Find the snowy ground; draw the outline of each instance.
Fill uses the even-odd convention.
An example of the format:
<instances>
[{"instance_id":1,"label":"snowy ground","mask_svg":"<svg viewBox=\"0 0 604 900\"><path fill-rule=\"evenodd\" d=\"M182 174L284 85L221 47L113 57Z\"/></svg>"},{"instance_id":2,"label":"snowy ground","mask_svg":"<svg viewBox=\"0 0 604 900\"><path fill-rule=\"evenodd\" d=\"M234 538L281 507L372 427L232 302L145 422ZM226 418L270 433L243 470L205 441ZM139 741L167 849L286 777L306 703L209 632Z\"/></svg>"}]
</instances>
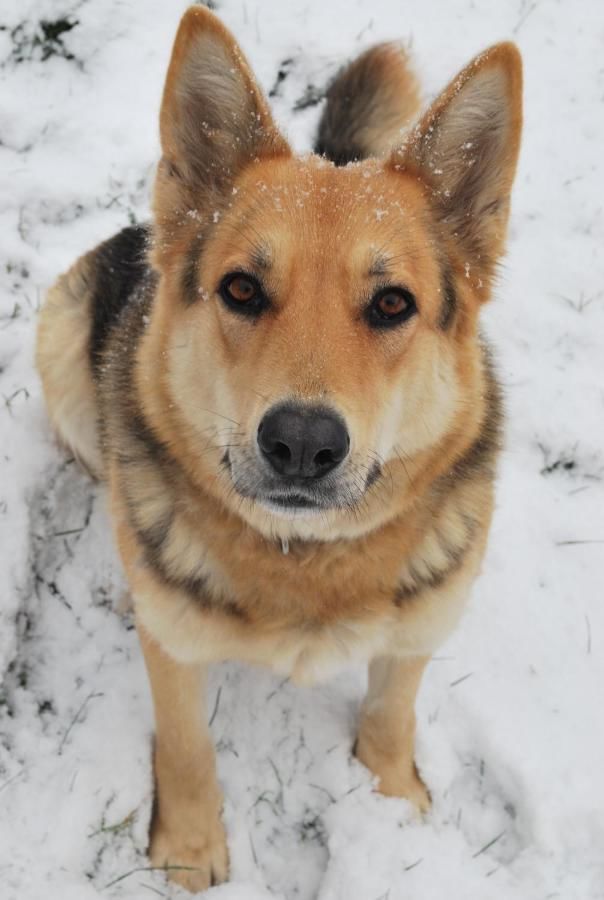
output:
<instances>
[{"instance_id":1,"label":"snowy ground","mask_svg":"<svg viewBox=\"0 0 604 900\"><path fill-rule=\"evenodd\" d=\"M601 0L515 0L508 2L397 0L218 0L219 12L241 40L294 143L305 149L318 115L320 89L341 60L382 38L409 38L429 96L474 54L493 41L511 37L520 44L526 64L526 130L515 196L510 249L497 297L484 319L497 348L510 416L494 526L486 565L461 628L430 665L419 700L419 763L435 800L426 822L412 822L406 804L373 794L368 773L349 756L356 712L363 688L363 671L351 670L325 686L299 690L263 671L226 664L214 673L209 700L226 803L233 883L208 893L217 900L446 900L593 900L604 897L604 448L604 66L604 17ZM132 220L145 220L157 144L156 112L170 45L183 3L153 0L3 0L0 15L0 891L1 900L180 897L158 872L146 872L145 842L150 810L150 701L132 624L119 605L125 587L110 539L104 496L52 443L32 362L36 310L48 285L80 252Z\"/></svg>"}]
</instances>

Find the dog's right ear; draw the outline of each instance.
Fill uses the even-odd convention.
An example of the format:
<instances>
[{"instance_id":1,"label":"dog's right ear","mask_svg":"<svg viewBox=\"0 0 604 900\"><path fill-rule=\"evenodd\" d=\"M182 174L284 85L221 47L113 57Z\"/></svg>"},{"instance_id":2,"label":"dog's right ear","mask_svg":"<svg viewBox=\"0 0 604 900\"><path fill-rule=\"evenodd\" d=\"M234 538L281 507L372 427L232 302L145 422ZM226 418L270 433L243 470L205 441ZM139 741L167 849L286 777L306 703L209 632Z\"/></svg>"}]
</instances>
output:
<instances>
[{"instance_id":1,"label":"dog's right ear","mask_svg":"<svg viewBox=\"0 0 604 900\"><path fill-rule=\"evenodd\" d=\"M199 207L207 195L222 192L244 167L255 159L265 156L289 155L291 151L274 124L268 106L245 58L230 33L208 9L202 6L188 8L181 21L174 44L163 95L160 118L160 130L163 155L158 180L176 182L190 204Z\"/></svg>"},{"instance_id":2,"label":"dog's right ear","mask_svg":"<svg viewBox=\"0 0 604 900\"><path fill-rule=\"evenodd\" d=\"M522 120L522 66L519 52L512 43L500 43L481 54L466 66L435 101L401 146L392 155L391 164L395 169L410 172L425 184L438 219L459 251L460 264L465 263L465 274L482 298L487 299L497 263L503 250L510 205L510 195L518 158Z\"/></svg>"}]
</instances>

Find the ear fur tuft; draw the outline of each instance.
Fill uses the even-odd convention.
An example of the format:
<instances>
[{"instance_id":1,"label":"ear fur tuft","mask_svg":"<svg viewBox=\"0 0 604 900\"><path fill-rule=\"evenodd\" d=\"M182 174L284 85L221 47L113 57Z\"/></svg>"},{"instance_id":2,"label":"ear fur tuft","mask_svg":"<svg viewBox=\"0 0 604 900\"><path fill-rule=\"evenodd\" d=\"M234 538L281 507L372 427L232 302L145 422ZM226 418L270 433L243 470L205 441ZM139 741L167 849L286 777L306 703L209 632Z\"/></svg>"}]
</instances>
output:
<instances>
[{"instance_id":1,"label":"ear fur tuft","mask_svg":"<svg viewBox=\"0 0 604 900\"><path fill-rule=\"evenodd\" d=\"M184 14L176 36L163 94L160 117L160 132L163 157L159 167L155 192L155 212L163 244L170 243L187 209L217 208L227 192L228 186L246 166L261 157L290 155L291 151L275 125L264 97L243 54L232 36L220 21L205 7L194 6Z\"/></svg>"},{"instance_id":2,"label":"ear fur tuft","mask_svg":"<svg viewBox=\"0 0 604 900\"><path fill-rule=\"evenodd\" d=\"M390 162L396 169L414 172L427 186L440 219L475 270L480 281L488 285L503 249L509 212L510 194L518 158L522 120L522 70L520 54L512 43L502 43L479 55L450 83L411 132L407 141L393 153Z\"/></svg>"}]
</instances>

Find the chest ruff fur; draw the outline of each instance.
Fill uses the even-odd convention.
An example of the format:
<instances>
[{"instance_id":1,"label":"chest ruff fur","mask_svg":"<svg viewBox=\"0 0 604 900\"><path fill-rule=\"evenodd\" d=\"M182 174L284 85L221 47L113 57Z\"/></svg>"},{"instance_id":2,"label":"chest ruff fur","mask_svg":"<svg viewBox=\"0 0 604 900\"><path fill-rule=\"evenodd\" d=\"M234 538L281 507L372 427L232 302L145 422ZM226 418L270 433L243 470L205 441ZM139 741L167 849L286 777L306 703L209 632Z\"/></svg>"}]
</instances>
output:
<instances>
[{"instance_id":1,"label":"chest ruff fur","mask_svg":"<svg viewBox=\"0 0 604 900\"><path fill-rule=\"evenodd\" d=\"M142 495L160 485L146 474L140 483L130 472L125 480L116 472L113 487L113 502L119 541L140 618L146 627L179 660L190 663L210 662L233 658L266 665L298 681L312 682L349 663L384 655L407 656L426 655L433 651L455 625L482 554L483 542L475 539L477 524L457 506L442 511L428 531L419 533L416 523L394 522L381 532L353 541L336 541L327 545L293 541L285 555L279 542L271 541L214 507L212 499L151 504ZM447 583L447 603L438 589ZM158 515L156 528L148 522Z\"/></svg>"}]
</instances>

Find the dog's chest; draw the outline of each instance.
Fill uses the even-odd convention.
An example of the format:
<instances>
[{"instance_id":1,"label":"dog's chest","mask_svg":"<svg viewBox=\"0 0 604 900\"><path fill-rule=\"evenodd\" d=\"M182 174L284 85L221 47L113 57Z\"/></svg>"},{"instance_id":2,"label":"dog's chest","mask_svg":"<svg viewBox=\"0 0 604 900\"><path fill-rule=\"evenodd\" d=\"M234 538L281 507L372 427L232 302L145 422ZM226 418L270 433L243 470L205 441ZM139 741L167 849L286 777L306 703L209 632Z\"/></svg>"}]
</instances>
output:
<instances>
[{"instance_id":1,"label":"dog's chest","mask_svg":"<svg viewBox=\"0 0 604 900\"><path fill-rule=\"evenodd\" d=\"M312 547L291 542L286 553L280 542L268 542L252 535L220 536L220 528L214 528L211 538L198 532L183 544L190 559L193 544L200 543L195 557L203 560L204 587L201 596L188 595L184 589L166 591L155 578L135 590L138 609L147 627L174 656L188 662L209 662L236 659L264 665L299 682L315 682L356 661L363 661L385 651L400 613L394 605L395 570L390 578L384 578L384 560L375 559L365 546L332 545Z\"/></svg>"},{"instance_id":2,"label":"dog's chest","mask_svg":"<svg viewBox=\"0 0 604 900\"><path fill-rule=\"evenodd\" d=\"M307 634L326 628L334 629L349 621L371 621L392 607L400 564L400 555L379 552L366 541L322 543L267 541L256 535L248 535L236 544L227 542L215 543L208 551L208 571L212 571L216 587L232 598L243 619L251 626L261 627L269 623L271 627L282 629L296 628ZM338 633L337 640L344 640L343 634Z\"/></svg>"},{"instance_id":3,"label":"dog's chest","mask_svg":"<svg viewBox=\"0 0 604 900\"><path fill-rule=\"evenodd\" d=\"M383 542L362 541L313 546L293 541L284 549L280 543L253 538L229 545L217 558L218 546L214 545L208 553L208 570L213 569L214 585L218 595L223 591L233 605L231 614L220 618L210 612L205 616L204 635L205 653L211 653L214 659L235 658L265 665L299 682L312 683L336 672L344 666L390 652L394 643L400 646L411 633L406 612L396 606L395 597L401 562L401 553Z\"/></svg>"},{"instance_id":4,"label":"dog's chest","mask_svg":"<svg viewBox=\"0 0 604 900\"><path fill-rule=\"evenodd\" d=\"M267 665L300 681L314 681L350 663L394 651L415 654L430 650L433 640L426 632L425 622L433 633L440 614L430 610L427 597L409 602L416 578L434 578L450 564L455 536L446 528L444 547L410 515L360 539L329 542L293 541L286 546L215 510L183 502L164 506L157 503L158 492L148 493L154 503L134 507L140 523L144 512L146 529L136 528L134 555L149 560L140 590L136 585L137 605L147 627L175 657L187 662L209 662L227 659L240 659ZM135 582L141 581L141 568L134 565L129 574ZM400 602L400 584L405 586L405 603Z\"/></svg>"},{"instance_id":5,"label":"dog's chest","mask_svg":"<svg viewBox=\"0 0 604 900\"><path fill-rule=\"evenodd\" d=\"M135 586L138 613L145 626L174 657L188 663L207 663L233 659L264 665L299 682L312 683L336 673L346 665L384 655L429 655L457 617L464 585L456 586L444 608L429 591L419 601L398 606L388 570L392 564L388 559L362 551L355 560L347 554L298 560L291 548L285 559L238 556L222 558L219 564L212 561L210 552L205 556L209 593L215 600L207 605L181 590L168 590L153 579Z\"/></svg>"}]
</instances>

